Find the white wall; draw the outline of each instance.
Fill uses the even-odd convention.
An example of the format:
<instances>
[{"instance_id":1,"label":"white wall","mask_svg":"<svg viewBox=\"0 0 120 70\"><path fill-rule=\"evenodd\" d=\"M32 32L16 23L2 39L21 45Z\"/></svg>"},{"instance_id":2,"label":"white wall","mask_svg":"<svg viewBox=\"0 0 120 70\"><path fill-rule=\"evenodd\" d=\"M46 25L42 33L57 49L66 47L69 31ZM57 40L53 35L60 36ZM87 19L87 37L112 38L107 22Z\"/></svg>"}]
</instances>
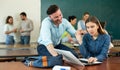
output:
<instances>
[{"instance_id":1,"label":"white wall","mask_svg":"<svg viewBox=\"0 0 120 70\"><path fill-rule=\"evenodd\" d=\"M31 42L36 42L38 38L39 34L40 22L41 21L40 18L41 14L40 16L40 7L41 9L40 5L41 7L40 3L41 5L41 0L0 0L0 42L5 42L5 36L3 32L5 21L6 17L9 15L13 16L14 20L14 24L16 27L20 27L19 26L20 17L19 14L24 11L25 12L26 12L28 18L29 18L33 21L34 25L34 29L31 34ZM19 37L19 33L17 33L16 36L17 39L16 40L17 42L20 41Z\"/></svg>"}]
</instances>

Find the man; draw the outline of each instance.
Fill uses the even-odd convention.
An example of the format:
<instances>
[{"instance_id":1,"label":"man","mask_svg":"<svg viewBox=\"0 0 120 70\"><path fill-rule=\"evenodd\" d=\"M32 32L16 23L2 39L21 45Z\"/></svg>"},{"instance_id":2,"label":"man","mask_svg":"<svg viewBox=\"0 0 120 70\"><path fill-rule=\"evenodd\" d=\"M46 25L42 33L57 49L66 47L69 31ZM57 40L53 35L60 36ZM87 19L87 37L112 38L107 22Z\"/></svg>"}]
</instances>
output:
<instances>
[{"instance_id":1,"label":"man","mask_svg":"<svg viewBox=\"0 0 120 70\"><path fill-rule=\"evenodd\" d=\"M83 34L87 33L85 23L87 19L88 19L90 15L89 12L84 12L84 13L81 20L78 21L77 29L81 31L82 35Z\"/></svg>"},{"instance_id":2,"label":"man","mask_svg":"<svg viewBox=\"0 0 120 70\"><path fill-rule=\"evenodd\" d=\"M20 40L21 38L21 44L26 45L26 44L30 44L30 34L33 29L33 23L29 18L28 20L27 16L25 12L21 12L23 13L20 13L20 15L22 22L21 20L20 31L21 35Z\"/></svg>"},{"instance_id":3,"label":"man","mask_svg":"<svg viewBox=\"0 0 120 70\"><path fill-rule=\"evenodd\" d=\"M71 51L76 57L78 57L77 55L73 50L66 46L60 43L61 37L64 32L65 31L69 32L71 36L75 36L75 31L76 33L75 29L73 29L72 25L67 20L63 18L60 8L56 5L52 5L47 9L47 14L49 16L45 18L42 22L41 30L40 31L40 35L38 41L39 44L37 48L38 54L44 56L56 56L58 55L56 51L55 52L54 48L59 49Z\"/></svg>"}]
</instances>

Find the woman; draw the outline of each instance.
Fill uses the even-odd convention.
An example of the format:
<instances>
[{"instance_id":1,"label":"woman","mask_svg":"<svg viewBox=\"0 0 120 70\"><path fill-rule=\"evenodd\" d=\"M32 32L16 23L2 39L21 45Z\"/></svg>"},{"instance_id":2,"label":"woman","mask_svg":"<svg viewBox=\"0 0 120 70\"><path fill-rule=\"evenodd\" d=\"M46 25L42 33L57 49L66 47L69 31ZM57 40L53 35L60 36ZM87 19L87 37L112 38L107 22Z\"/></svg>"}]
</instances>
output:
<instances>
[{"instance_id":1,"label":"woman","mask_svg":"<svg viewBox=\"0 0 120 70\"><path fill-rule=\"evenodd\" d=\"M16 33L17 29L13 27L13 17L12 16L8 16L6 19L6 23L4 29L6 36L6 45L10 45L14 44L15 40L14 42L14 33Z\"/></svg>"},{"instance_id":2,"label":"woman","mask_svg":"<svg viewBox=\"0 0 120 70\"><path fill-rule=\"evenodd\" d=\"M71 37L69 33L65 31L63 35L62 36L62 42L68 42L72 43L76 42L76 39ZM73 29L75 25L77 21L77 20L76 16L70 16L69 15L68 20L71 24L73 27Z\"/></svg>"},{"instance_id":3,"label":"woman","mask_svg":"<svg viewBox=\"0 0 120 70\"><path fill-rule=\"evenodd\" d=\"M110 40L110 36L107 34L106 33L102 28L99 21L96 17L92 16L93 17L89 17L85 23L86 27L88 33L85 34L82 40L81 34L82 34L79 30L76 34L76 37L80 45L79 48L80 52L84 58L88 58L88 62L102 61L107 58L107 53L109 48Z\"/></svg>"}]
</instances>

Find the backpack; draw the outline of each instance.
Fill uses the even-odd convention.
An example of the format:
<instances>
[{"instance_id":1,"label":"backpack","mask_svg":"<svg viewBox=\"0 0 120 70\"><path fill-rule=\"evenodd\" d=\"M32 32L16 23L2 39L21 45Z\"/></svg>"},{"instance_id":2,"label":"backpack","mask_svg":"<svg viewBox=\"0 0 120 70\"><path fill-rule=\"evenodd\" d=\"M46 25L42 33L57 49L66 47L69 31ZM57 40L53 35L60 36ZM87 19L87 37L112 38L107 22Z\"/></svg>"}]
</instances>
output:
<instances>
[{"instance_id":1,"label":"backpack","mask_svg":"<svg viewBox=\"0 0 120 70\"><path fill-rule=\"evenodd\" d=\"M23 60L25 61L23 61L26 66L40 67L52 67L56 65L63 65L63 56L61 54L57 56L38 56L28 57Z\"/></svg>"}]
</instances>

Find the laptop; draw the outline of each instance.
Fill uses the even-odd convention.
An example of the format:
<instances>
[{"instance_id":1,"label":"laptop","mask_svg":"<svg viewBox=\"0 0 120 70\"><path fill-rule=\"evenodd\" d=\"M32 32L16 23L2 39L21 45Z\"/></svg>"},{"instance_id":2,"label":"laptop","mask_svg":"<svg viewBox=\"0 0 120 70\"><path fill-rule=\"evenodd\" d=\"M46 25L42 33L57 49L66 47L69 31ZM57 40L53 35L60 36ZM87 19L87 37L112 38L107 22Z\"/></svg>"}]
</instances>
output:
<instances>
[{"instance_id":1,"label":"laptop","mask_svg":"<svg viewBox=\"0 0 120 70\"><path fill-rule=\"evenodd\" d=\"M69 51L57 49L54 50L59 54L62 54L63 55L63 59L69 62L80 65L84 66L85 65L92 65L101 64L102 62L97 61L92 63L88 63L88 60L84 58L79 58L79 59L76 57Z\"/></svg>"}]
</instances>

